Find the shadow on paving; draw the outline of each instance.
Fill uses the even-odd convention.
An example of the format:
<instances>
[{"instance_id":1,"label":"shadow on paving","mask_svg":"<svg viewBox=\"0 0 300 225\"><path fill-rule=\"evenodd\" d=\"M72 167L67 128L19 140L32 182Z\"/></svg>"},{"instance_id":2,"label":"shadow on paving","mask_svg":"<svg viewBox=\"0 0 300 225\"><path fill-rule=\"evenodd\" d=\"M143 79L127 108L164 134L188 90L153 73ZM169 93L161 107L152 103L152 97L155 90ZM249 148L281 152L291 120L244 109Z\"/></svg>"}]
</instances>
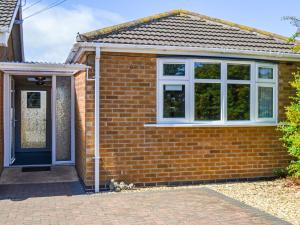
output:
<instances>
[{"instance_id":1,"label":"shadow on paving","mask_svg":"<svg viewBox=\"0 0 300 225\"><path fill-rule=\"evenodd\" d=\"M21 201L25 200L29 198L40 197L63 196L69 196L80 195L85 194L84 188L79 181L75 182L66 182L54 183L20 184L14 184L0 185L0 200L5 200L9 199L15 201Z\"/></svg>"}]
</instances>

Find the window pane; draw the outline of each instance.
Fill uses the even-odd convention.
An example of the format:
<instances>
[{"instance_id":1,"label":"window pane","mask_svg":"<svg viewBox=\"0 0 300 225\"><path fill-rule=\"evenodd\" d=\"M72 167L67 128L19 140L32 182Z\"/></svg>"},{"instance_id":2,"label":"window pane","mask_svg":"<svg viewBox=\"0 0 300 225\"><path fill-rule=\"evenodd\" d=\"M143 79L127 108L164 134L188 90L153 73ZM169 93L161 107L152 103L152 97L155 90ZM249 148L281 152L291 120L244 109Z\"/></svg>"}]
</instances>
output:
<instances>
[{"instance_id":1,"label":"window pane","mask_svg":"<svg viewBox=\"0 0 300 225\"><path fill-rule=\"evenodd\" d=\"M212 84L196 83L195 86L195 120L220 120L220 114L221 110L220 105L220 89L221 85L219 84Z\"/></svg>"},{"instance_id":2,"label":"window pane","mask_svg":"<svg viewBox=\"0 0 300 225\"><path fill-rule=\"evenodd\" d=\"M261 118L273 118L273 88L271 87L258 87L258 117Z\"/></svg>"},{"instance_id":3,"label":"window pane","mask_svg":"<svg viewBox=\"0 0 300 225\"><path fill-rule=\"evenodd\" d=\"M250 80L250 65L248 65L228 64L228 68L227 66L228 72L228 79L233 80Z\"/></svg>"},{"instance_id":4,"label":"window pane","mask_svg":"<svg viewBox=\"0 0 300 225\"><path fill-rule=\"evenodd\" d=\"M163 96L164 94L163 117L166 118L184 118L185 116L185 85L164 85L163 88L164 91Z\"/></svg>"},{"instance_id":5,"label":"window pane","mask_svg":"<svg viewBox=\"0 0 300 225\"><path fill-rule=\"evenodd\" d=\"M228 120L250 120L250 85L246 84L228 84L227 97L227 112Z\"/></svg>"},{"instance_id":6,"label":"window pane","mask_svg":"<svg viewBox=\"0 0 300 225\"><path fill-rule=\"evenodd\" d=\"M185 76L185 64L164 64L163 67L163 75L166 76Z\"/></svg>"},{"instance_id":7,"label":"window pane","mask_svg":"<svg viewBox=\"0 0 300 225\"><path fill-rule=\"evenodd\" d=\"M71 161L71 77L57 77L56 80L56 161Z\"/></svg>"},{"instance_id":8,"label":"window pane","mask_svg":"<svg viewBox=\"0 0 300 225\"><path fill-rule=\"evenodd\" d=\"M265 68L259 67L258 75L260 76L257 76L261 79L273 79L273 68Z\"/></svg>"},{"instance_id":9,"label":"window pane","mask_svg":"<svg viewBox=\"0 0 300 225\"><path fill-rule=\"evenodd\" d=\"M40 108L41 106L41 93L39 92L27 92L27 108Z\"/></svg>"},{"instance_id":10,"label":"window pane","mask_svg":"<svg viewBox=\"0 0 300 225\"><path fill-rule=\"evenodd\" d=\"M221 69L221 65L219 64L212 64L196 62L194 66L195 74L195 78L198 79L220 79Z\"/></svg>"}]
</instances>

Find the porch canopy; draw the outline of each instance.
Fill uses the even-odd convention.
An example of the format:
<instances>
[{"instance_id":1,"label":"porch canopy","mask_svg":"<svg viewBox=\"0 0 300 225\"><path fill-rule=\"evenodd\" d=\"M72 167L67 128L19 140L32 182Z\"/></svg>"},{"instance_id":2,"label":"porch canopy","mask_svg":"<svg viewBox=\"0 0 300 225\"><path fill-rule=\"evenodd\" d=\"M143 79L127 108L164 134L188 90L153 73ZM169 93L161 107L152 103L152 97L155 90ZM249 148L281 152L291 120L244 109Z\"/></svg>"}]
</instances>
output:
<instances>
[{"instance_id":1,"label":"porch canopy","mask_svg":"<svg viewBox=\"0 0 300 225\"><path fill-rule=\"evenodd\" d=\"M69 64L57 63L35 62L0 62L0 71L7 74L20 75L41 75L45 76L60 75L73 75L80 71L86 70L88 66L81 64Z\"/></svg>"}]
</instances>

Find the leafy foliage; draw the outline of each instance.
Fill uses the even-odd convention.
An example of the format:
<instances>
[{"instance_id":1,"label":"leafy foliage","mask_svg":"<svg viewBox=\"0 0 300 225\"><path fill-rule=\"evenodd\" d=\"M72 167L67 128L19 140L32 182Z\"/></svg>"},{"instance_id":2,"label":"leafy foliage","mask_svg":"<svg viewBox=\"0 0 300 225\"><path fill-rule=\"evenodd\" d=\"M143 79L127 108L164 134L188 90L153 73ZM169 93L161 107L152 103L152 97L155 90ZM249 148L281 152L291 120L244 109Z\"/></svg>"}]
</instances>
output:
<instances>
[{"instance_id":1,"label":"leafy foliage","mask_svg":"<svg viewBox=\"0 0 300 225\"><path fill-rule=\"evenodd\" d=\"M289 153L293 158L293 159L287 169L289 173L295 177L300 178L300 71L294 74L294 81L291 82L292 87L296 90L296 95L293 97L291 97L292 101L291 105L286 108L286 113L287 121L278 127L283 132L283 136L281 139L283 140L285 147L287 147ZM296 42L294 49L294 51L300 51L300 43L296 41L300 36L300 19L295 17L289 16L282 19L287 20L293 25L297 27L297 31L289 39L290 42Z\"/></svg>"},{"instance_id":2,"label":"leafy foliage","mask_svg":"<svg viewBox=\"0 0 300 225\"><path fill-rule=\"evenodd\" d=\"M293 159L287 169L288 169L289 174L296 177L300 177L300 71L294 74L295 79L291 83L292 87L296 89L296 96L292 97L292 101L290 105L286 107L286 113L287 121L283 123L278 128L283 132L283 136L281 139L283 140L285 147L287 147L289 153L293 158Z\"/></svg>"},{"instance_id":3,"label":"leafy foliage","mask_svg":"<svg viewBox=\"0 0 300 225\"><path fill-rule=\"evenodd\" d=\"M288 176L288 172L286 168L277 168L273 170L273 174L277 177L280 178L284 178Z\"/></svg>"},{"instance_id":4,"label":"leafy foliage","mask_svg":"<svg viewBox=\"0 0 300 225\"><path fill-rule=\"evenodd\" d=\"M296 42L298 37L299 39L300 37L300 19L296 17L292 16L287 16L282 18L285 20L288 20L293 25L297 28L297 30L289 39L290 42ZM300 45L299 41L298 41L293 49L295 51L300 51Z\"/></svg>"}]
</instances>

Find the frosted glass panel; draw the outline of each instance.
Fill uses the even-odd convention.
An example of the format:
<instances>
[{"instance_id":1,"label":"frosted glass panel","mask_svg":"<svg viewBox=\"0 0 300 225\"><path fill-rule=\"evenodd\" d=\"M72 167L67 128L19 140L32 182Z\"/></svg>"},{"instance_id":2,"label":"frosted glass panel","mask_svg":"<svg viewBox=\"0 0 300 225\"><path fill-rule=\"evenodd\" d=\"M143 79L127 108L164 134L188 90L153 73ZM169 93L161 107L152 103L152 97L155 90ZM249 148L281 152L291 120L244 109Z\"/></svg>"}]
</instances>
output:
<instances>
[{"instance_id":1,"label":"frosted glass panel","mask_svg":"<svg viewBox=\"0 0 300 225\"><path fill-rule=\"evenodd\" d=\"M56 161L70 161L71 159L71 77L57 77L56 80Z\"/></svg>"},{"instance_id":2,"label":"frosted glass panel","mask_svg":"<svg viewBox=\"0 0 300 225\"><path fill-rule=\"evenodd\" d=\"M47 91L21 91L21 148L25 149L36 148L46 148L46 124L47 106L46 102L47 96Z\"/></svg>"}]
</instances>

